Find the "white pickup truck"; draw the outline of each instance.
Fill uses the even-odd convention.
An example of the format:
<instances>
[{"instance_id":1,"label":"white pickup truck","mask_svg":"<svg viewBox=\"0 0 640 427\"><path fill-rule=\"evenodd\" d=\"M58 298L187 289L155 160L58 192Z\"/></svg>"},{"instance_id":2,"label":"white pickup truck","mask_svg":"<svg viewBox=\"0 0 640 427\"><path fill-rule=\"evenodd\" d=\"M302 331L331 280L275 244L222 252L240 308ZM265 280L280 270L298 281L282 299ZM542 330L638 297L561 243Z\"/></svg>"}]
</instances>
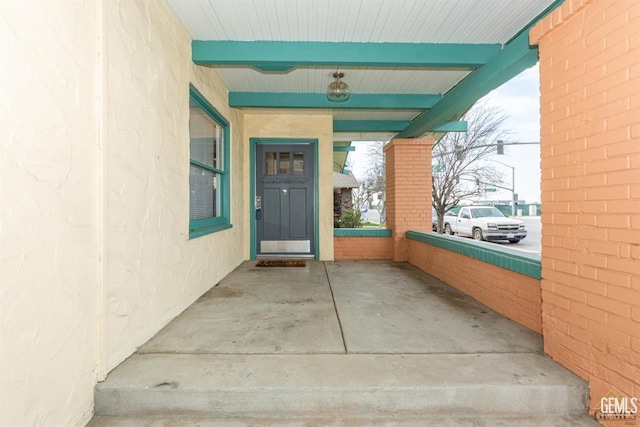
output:
<instances>
[{"instance_id":1,"label":"white pickup truck","mask_svg":"<svg viewBox=\"0 0 640 427\"><path fill-rule=\"evenodd\" d=\"M479 241L484 240L490 241L507 240L511 243L517 243L527 235L524 223L519 220L506 217L496 208L491 206L467 206L461 208L457 216L445 215L444 220L444 233L451 235L455 234L463 236L469 236Z\"/></svg>"}]
</instances>

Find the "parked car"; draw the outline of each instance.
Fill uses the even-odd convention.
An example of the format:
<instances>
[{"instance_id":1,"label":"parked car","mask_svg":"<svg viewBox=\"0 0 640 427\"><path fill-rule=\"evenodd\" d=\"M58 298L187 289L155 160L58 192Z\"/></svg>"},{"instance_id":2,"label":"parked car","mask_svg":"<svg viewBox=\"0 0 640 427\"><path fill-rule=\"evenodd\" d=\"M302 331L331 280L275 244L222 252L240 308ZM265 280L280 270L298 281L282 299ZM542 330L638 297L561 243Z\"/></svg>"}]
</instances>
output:
<instances>
[{"instance_id":1,"label":"parked car","mask_svg":"<svg viewBox=\"0 0 640 427\"><path fill-rule=\"evenodd\" d=\"M480 241L484 240L491 241L506 240L512 243L517 243L527 235L525 228L524 222L516 219L506 217L496 208L492 206L467 206L461 208L457 216L453 216L445 215L444 222L444 233L451 235L455 234L472 237L476 240Z\"/></svg>"},{"instance_id":2,"label":"parked car","mask_svg":"<svg viewBox=\"0 0 640 427\"><path fill-rule=\"evenodd\" d=\"M436 210L433 207L432 210L432 231L437 231L437 223L438 219Z\"/></svg>"}]
</instances>

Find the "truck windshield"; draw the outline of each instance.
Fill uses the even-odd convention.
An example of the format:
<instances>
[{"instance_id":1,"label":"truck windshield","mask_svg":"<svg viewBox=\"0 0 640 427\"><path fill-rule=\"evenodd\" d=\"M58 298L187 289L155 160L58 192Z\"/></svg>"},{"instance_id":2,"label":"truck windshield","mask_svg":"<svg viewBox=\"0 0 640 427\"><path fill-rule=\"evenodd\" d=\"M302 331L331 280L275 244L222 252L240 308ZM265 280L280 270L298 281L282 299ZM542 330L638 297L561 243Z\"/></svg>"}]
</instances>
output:
<instances>
[{"instance_id":1,"label":"truck windshield","mask_svg":"<svg viewBox=\"0 0 640 427\"><path fill-rule=\"evenodd\" d=\"M504 217L504 215L496 208L481 208L477 209L472 209L471 212L473 218L494 217Z\"/></svg>"}]
</instances>

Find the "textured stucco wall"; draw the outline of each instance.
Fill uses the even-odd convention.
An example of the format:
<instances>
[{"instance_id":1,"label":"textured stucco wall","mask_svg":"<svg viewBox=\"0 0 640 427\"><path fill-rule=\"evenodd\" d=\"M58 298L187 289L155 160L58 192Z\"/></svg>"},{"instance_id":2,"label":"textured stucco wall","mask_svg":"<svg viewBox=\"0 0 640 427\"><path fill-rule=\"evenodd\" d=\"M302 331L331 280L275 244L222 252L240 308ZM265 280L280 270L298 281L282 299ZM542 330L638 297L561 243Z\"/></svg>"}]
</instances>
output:
<instances>
[{"instance_id":1,"label":"textured stucco wall","mask_svg":"<svg viewBox=\"0 0 640 427\"><path fill-rule=\"evenodd\" d=\"M107 259L106 272L107 294L106 359L107 369L113 368L203 293L218 282L244 259L243 217L242 200L236 197L231 208L233 228L192 240L188 240L189 197L188 186L189 160L188 111L188 86L190 81L232 125L231 150L232 194L243 194L243 165L241 119L238 112L228 109L227 93L214 71L191 64L189 35L164 2L126 1L107 1L107 106L106 171Z\"/></svg>"},{"instance_id":2,"label":"textured stucco wall","mask_svg":"<svg viewBox=\"0 0 640 427\"><path fill-rule=\"evenodd\" d=\"M97 329L97 278L98 266L96 198L97 186L95 171L98 156L96 79L98 66L97 3L89 1L40 2L2 1L0 7L0 177L0 424L4 426L65 426L84 425L91 415L98 360Z\"/></svg>"},{"instance_id":3,"label":"textured stucco wall","mask_svg":"<svg viewBox=\"0 0 640 427\"><path fill-rule=\"evenodd\" d=\"M244 194L244 160L241 112L228 109L227 92L213 71L196 66L190 60L190 38L164 2L100 0L96 1L0 1L0 50L3 54L0 84L0 311L0 425L31 425L64 426L85 425L93 413L93 388L96 382L244 259L245 206L242 197L231 198L232 229L195 239L188 240L189 194L189 141L188 118L189 85L190 81L231 122L231 194Z\"/></svg>"},{"instance_id":4,"label":"textured stucco wall","mask_svg":"<svg viewBox=\"0 0 640 427\"><path fill-rule=\"evenodd\" d=\"M333 124L332 115L325 112L312 112L308 111L298 112L293 111L285 113L244 114L244 140L245 152L249 154L249 138L305 138L318 140L319 218L319 251L321 260L333 260L334 255L333 240ZM245 199L249 200L249 175L248 172L245 176ZM249 226L247 222L245 229L246 236L249 236ZM249 239L247 238L246 254L249 254ZM244 166L249 168L248 154Z\"/></svg>"}]
</instances>

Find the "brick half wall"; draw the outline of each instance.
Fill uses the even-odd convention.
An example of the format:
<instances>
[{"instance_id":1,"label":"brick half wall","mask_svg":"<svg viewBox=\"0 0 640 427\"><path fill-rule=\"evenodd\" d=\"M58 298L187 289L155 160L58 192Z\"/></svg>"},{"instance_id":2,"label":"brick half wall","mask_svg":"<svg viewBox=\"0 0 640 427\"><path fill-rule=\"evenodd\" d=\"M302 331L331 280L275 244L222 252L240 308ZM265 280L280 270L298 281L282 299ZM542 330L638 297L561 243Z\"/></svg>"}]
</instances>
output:
<instances>
[{"instance_id":1,"label":"brick half wall","mask_svg":"<svg viewBox=\"0 0 640 427\"><path fill-rule=\"evenodd\" d=\"M334 260L389 260L392 256L392 237L368 237L346 236L334 236Z\"/></svg>"},{"instance_id":2,"label":"brick half wall","mask_svg":"<svg viewBox=\"0 0 640 427\"><path fill-rule=\"evenodd\" d=\"M506 269L466 255L415 240L409 240L408 247L410 263L430 275L465 293L508 318L538 333L542 333L540 279Z\"/></svg>"}]
</instances>

